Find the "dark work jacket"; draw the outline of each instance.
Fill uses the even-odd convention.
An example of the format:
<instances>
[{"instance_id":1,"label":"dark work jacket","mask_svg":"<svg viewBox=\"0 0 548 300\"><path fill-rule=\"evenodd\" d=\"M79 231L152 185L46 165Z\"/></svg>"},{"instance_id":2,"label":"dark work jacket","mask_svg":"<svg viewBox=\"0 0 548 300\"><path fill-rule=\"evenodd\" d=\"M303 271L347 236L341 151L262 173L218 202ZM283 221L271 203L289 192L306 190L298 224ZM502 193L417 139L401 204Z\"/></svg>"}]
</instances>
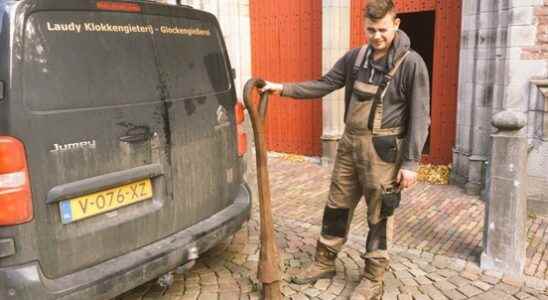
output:
<instances>
[{"instance_id":1,"label":"dark work jacket","mask_svg":"<svg viewBox=\"0 0 548 300\"><path fill-rule=\"evenodd\" d=\"M429 77L426 65L421 56L410 48L410 41L407 35L401 29L397 34L388 53L386 61L388 70L393 68L395 61L407 51L411 51L394 77L387 91L384 101L384 108L382 128L389 128L402 126L407 129L402 143L403 169L416 171L422 155L422 151L428 135L428 130L430 123L430 96ZM283 85L282 96L297 98L320 98L344 86L345 90L345 120L352 93L352 88L356 75L353 71L356 58L360 48L356 48L347 52L343 57L338 60L331 70L320 79L295 83L288 83Z\"/></svg>"}]
</instances>

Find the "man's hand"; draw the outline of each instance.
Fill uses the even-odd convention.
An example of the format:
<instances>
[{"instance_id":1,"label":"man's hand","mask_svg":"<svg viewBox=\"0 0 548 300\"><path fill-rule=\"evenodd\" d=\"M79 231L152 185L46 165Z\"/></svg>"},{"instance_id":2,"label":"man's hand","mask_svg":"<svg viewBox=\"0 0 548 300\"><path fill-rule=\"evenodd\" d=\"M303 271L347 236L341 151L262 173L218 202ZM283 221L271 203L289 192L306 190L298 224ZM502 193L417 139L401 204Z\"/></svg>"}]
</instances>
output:
<instances>
[{"instance_id":1,"label":"man's hand","mask_svg":"<svg viewBox=\"0 0 548 300\"><path fill-rule=\"evenodd\" d=\"M417 172L415 172L403 169L400 169L397 175L397 182L398 182L401 189L405 189L413 186L417 181Z\"/></svg>"},{"instance_id":2,"label":"man's hand","mask_svg":"<svg viewBox=\"0 0 548 300\"><path fill-rule=\"evenodd\" d=\"M261 93L270 93L276 95L281 95L281 93L283 89L283 85L278 83L270 82L266 81L266 85L262 88L260 90Z\"/></svg>"}]
</instances>

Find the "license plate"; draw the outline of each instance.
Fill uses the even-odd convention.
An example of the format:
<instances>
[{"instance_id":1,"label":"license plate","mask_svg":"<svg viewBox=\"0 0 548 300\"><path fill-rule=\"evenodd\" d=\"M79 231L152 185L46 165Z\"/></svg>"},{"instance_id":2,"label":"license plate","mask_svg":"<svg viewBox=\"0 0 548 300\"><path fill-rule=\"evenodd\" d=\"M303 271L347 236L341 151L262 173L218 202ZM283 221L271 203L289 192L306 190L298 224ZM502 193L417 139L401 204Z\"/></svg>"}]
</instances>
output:
<instances>
[{"instance_id":1,"label":"license plate","mask_svg":"<svg viewBox=\"0 0 548 300\"><path fill-rule=\"evenodd\" d=\"M93 216L111 211L119 208L125 206L149 199L153 196L151 181L150 179L139 181L121 186L67 200L60 202L60 207L61 223L66 224Z\"/></svg>"}]
</instances>

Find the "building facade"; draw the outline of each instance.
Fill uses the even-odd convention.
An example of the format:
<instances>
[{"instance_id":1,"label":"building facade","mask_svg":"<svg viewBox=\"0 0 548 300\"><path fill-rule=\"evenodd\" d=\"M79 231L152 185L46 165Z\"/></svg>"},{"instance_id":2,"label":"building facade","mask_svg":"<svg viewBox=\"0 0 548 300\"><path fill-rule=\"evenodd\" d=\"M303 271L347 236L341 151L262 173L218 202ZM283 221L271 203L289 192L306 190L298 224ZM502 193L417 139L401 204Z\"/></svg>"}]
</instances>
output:
<instances>
[{"instance_id":1,"label":"building facade","mask_svg":"<svg viewBox=\"0 0 548 300\"><path fill-rule=\"evenodd\" d=\"M452 180L472 194L482 194L490 177L488 173L491 139L494 128L491 124L492 115L502 110L513 110L526 114L528 123L523 133L529 137L528 171L529 211L540 214L548 214L548 101L542 91L548 94L548 0L396 0L404 28L414 39L413 46L427 60L432 78L432 130L423 161L438 164L452 164ZM240 94L243 83L252 76L260 76L268 80L284 82L317 78L327 71L347 50L364 43L363 26L361 12L366 0L181 0L185 4L209 11L218 16L224 33L233 67L237 70L237 83ZM271 105L267 128L268 144L271 150L323 157L322 162L331 163L335 153L336 145L344 129L343 119L344 103L342 90L326 96L323 102L274 99Z\"/></svg>"},{"instance_id":2,"label":"building facade","mask_svg":"<svg viewBox=\"0 0 548 300\"><path fill-rule=\"evenodd\" d=\"M491 121L493 115L503 110L519 111L527 116L527 125L523 130L529 140L528 169L529 180L528 184L529 212L548 215L548 120L546 100L535 80L541 80L548 77L548 0L493 1L463 0L462 15L463 21L460 54L457 125L456 141L453 152L453 180L466 188L467 192L474 194L483 193L487 199L485 186L491 175L487 173L491 150L490 136L494 130Z\"/></svg>"}]
</instances>

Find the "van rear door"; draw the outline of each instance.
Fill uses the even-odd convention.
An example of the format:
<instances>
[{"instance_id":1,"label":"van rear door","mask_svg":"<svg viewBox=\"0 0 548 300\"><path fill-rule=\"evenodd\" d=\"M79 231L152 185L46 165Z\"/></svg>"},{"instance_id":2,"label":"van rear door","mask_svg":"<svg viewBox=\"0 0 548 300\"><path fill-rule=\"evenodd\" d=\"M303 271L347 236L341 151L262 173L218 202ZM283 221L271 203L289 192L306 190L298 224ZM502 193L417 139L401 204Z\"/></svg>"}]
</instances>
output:
<instances>
[{"instance_id":1,"label":"van rear door","mask_svg":"<svg viewBox=\"0 0 548 300\"><path fill-rule=\"evenodd\" d=\"M228 79L226 56L217 23L211 21L212 16L187 9L138 3L102 7L91 1L57 0L24 1L18 13L24 21L16 38L24 42L14 49L12 106L14 113L10 118L13 125L9 133L21 139L27 148L34 212L34 227L38 257L45 277L56 278L126 253L185 228L227 206L230 198L234 199L239 183L233 119L234 91ZM212 76L207 83L187 82L190 78L205 79L199 76ZM221 75L210 72L220 70L210 64L222 63ZM174 48L167 39L182 39ZM200 39L203 47L192 47L192 43ZM215 76L223 76L225 81L218 84Z\"/></svg>"},{"instance_id":2,"label":"van rear door","mask_svg":"<svg viewBox=\"0 0 548 300\"><path fill-rule=\"evenodd\" d=\"M242 179L237 149L234 110L236 98L229 72L230 66L217 21L212 15L190 10L180 10L181 15L176 17L156 16L147 16L148 23L157 24L159 33L153 36L157 51L161 81L164 86L169 105L169 116L171 132L169 144L171 150L170 163L172 167L173 193L176 200L174 206L175 211L174 228L180 230L208 217L230 205L238 193Z\"/></svg>"}]
</instances>

